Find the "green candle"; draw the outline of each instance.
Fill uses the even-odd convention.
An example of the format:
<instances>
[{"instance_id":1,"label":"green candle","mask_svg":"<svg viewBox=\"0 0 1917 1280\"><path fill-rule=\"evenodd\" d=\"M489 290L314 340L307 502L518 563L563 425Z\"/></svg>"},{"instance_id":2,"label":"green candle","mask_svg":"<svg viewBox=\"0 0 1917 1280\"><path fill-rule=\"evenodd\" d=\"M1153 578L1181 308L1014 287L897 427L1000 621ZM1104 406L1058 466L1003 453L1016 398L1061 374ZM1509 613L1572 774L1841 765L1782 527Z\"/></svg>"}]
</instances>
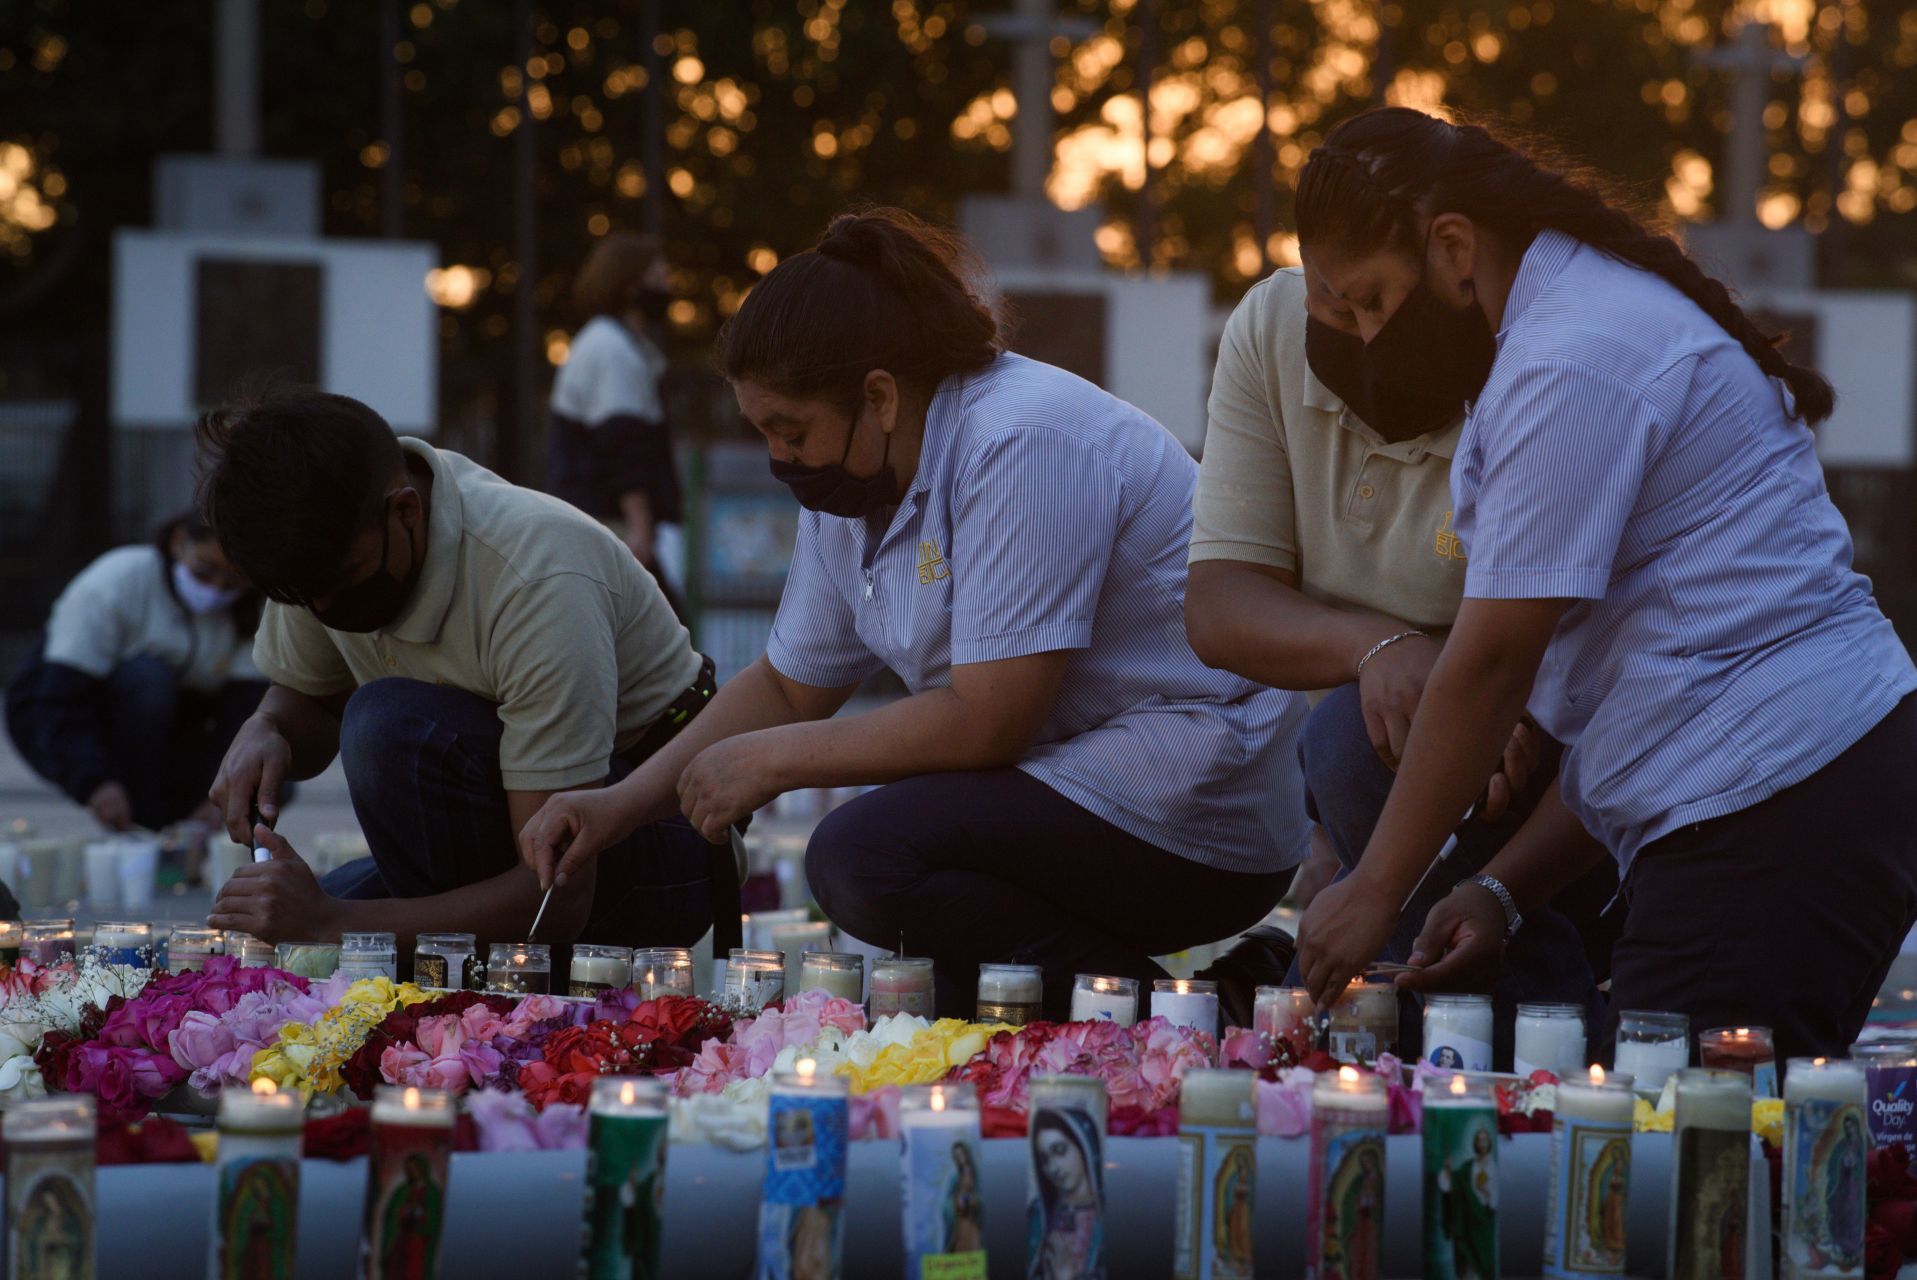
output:
<instances>
[{"instance_id":1,"label":"green candle","mask_svg":"<svg viewBox=\"0 0 1917 1280\"><path fill-rule=\"evenodd\" d=\"M653 1078L603 1076L595 1080L591 1097L581 1276L588 1280L652 1280L660 1275L660 1250L668 1125L667 1092L663 1082Z\"/></svg>"}]
</instances>

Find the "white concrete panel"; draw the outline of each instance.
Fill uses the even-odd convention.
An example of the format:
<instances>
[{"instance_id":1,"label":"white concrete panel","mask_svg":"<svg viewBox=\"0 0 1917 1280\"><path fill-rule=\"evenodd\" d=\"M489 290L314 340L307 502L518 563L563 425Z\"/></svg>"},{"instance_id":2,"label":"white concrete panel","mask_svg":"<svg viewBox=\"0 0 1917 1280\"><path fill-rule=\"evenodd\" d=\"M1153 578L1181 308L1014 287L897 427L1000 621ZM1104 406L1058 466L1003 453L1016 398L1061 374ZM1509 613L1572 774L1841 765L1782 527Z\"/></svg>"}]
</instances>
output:
<instances>
[{"instance_id":1,"label":"white concrete panel","mask_svg":"<svg viewBox=\"0 0 1917 1280\"><path fill-rule=\"evenodd\" d=\"M1885 291L1754 291L1744 301L1778 312L1814 315L1817 322L1817 364L1837 389L1837 406L1834 415L1818 429L1818 454L1827 465L1868 467L1909 467L1917 461L1917 295Z\"/></svg>"}]
</instances>

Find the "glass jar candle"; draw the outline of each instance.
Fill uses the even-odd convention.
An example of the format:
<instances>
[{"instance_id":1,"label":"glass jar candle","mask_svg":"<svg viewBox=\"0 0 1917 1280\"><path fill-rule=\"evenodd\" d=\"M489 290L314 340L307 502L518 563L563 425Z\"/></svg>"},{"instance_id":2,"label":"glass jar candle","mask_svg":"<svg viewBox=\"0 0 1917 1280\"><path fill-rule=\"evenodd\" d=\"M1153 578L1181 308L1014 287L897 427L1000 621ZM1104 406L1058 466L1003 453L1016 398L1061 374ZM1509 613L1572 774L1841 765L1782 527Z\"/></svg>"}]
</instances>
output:
<instances>
[{"instance_id":1,"label":"glass jar candle","mask_svg":"<svg viewBox=\"0 0 1917 1280\"><path fill-rule=\"evenodd\" d=\"M295 1269L300 1170L305 1109L299 1093L277 1091L268 1079L256 1080L251 1091L230 1086L222 1091L217 1116L218 1140L213 1219L209 1236L209 1276L293 1276Z\"/></svg>"},{"instance_id":2,"label":"glass jar candle","mask_svg":"<svg viewBox=\"0 0 1917 1280\"><path fill-rule=\"evenodd\" d=\"M153 927L147 922L102 922L95 925L92 941L87 948L87 954L106 964L148 969L152 967L154 952Z\"/></svg>"},{"instance_id":3,"label":"glass jar candle","mask_svg":"<svg viewBox=\"0 0 1917 1280\"><path fill-rule=\"evenodd\" d=\"M1736 1071L1751 1076L1753 1096L1763 1098L1777 1097L1777 1078L1772 1033L1770 1027L1750 1026L1708 1029L1699 1033L1699 1062L1702 1067Z\"/></svg>"},{"instance_id":4,"label":"glass jar candle","mask_svg":"<svg viewBox=\"0 0 1917 1280\"><path fill-rule=\"evenodd\" d=\"M862 1003L864 992L864 956L857 953L820 952L805 952L800 961L799 991L822 990L832 996L858 1004Z\"/></svg>"},{"instance_id":5,"label":"glass jar candle","mask_svg":"<svg viewBox=\"0 0 1917 1280\"><path fill-rule=\"evenodd\" d=\"M1102 1251L1106 1205L1104 1155L1109 1109L1105 1081L1096 1076L1036 1075L1029 1080L1028 1152L1029 1156L1027 1215L1030 1224L1027 1275L1093 1277L1105 1275Z\"/></svg>"},{"instance_id":6,"label":"glass jar candle","mask_svg":"<svg viewBox=\"0 0 1917 1280\"><path fill-rule=\"evenodd\" d=\"M632 953L628 948L610 945L581 943L573 945L570 963L568 993L575 998L595 998L603 992L624 989L631 983Z\"/></svg>"},{"instance_id":7,"label":"glass jar candle","mask_svg":"<svg viewBox=\"0 0 1917 1280\"><path fill-rule=\"evenodd\" d=\"M275 957L275 947L251 935L235 931L228 931L225 936L225 954L234 959L239 968L268 967L273 964Z\"/></svg>"},{"instance_id":8,"label":"glass jar candle","mask_svg":"<svg viewBox=\"0 0 1917 1280\"><path fill-rule=\"evenodd\" d=\"M5 1142L6 1274L14 1278L66 1276L93 1277L96 1273L95 1233L96 1219L95 1185L96 1103L92 1097L57 1095L10 1102L0 1120Z\"/></svg>"},{"instance_id":9,"label":"glass jar candle","mask_svg":"<svg viewBox=\"0 0 1917 1280\"><path fill-rule=\"evenodd\" d=\"M1259 986L1255 993L1252 1029L1269 1038L1281 1065L1297 1065L1316 1047L1319 1019L1309 992L1301 987Z\"/></svg>"},{"instance_id":10,"label":"glass jar candle","mask_svg":"<svg viewBox=\"0 0 1917 1280\"><path fill-rule=\"evenodd\" d=\"M1687 1067L1677 1072L1672 1150L1671 1211L1665 1274L1673 1280L1703 1280L1724 1274L1732 1259L1748 1259L1751 1246L1748 1215L1752 1097L1750 1077L1744 1073ZM1767 1234L1761 1243L1767 1251L1771 1243Z\"/></svg>"},{"instance_id":11,"label":"glass jar candle","mask_svg":"<svg viewBox=\"0 0 1917 1280\"><path fill-rule=\"evenodd\" d=\"M1800 1280L1837 1275L1861 1277L1864 1273L1865 1204L1864 1175L1870 1144L1864 1110L1866 1084L1865 1067L1857 1062L1802 1058L1790 1060L1783 1082L1785 1118L1781 1167L1781 1236L1784 1280Z\"/></svg>"},{"instance_id":12,"label":"glass jar candle","mask_svg":"<svg viewBox=\"0 0 1917 1280\"><path fill-rule=\"evenodd\" d=\"M1514 1072L1525 1079L1538 1070L1549 1071L1561 1081L1583 1078L1587 1066L1585 1012L1582 1006L1566 1003L1519 1003L1516 1008L1514 1044Z\"/></svg>"},{"instance_id":13,"label":"glass jar candle","mask_svg":"<svg viewBox=\"0 0 1917 1280\"><path fill-rule=\"evenodd\" d=\"M1306 1273L1312 1280L1379 1280L1382 1271L1388 1101L1383 1079L1347 1066L1319 1075L1313 1084L1307 1192Z\"/></svg>"},{"instance_id":14,"label":"glass jar candle","mask_svg":"<svg viewBox=\"0 0 1917 1280\"><path fill-rule=\"evenodd\" d=\"M531 943L492 943L489 948L487 966L487 990L493 993L513 995L550 995L551 975L550 945Z\"/></svg>"},{"instance_id":15,"label":"glass jar candle","mask_svg":"<svg viewBox=\"0 0 1917 1280\"><path fill-rule=\"evenodd\" d=\"M637 1278L661 1276L659 1253L664 1228L661 1217L668 1143L668 1088L662 1079L604 1075L594 1079L589 1106L587 1175L579 1275L591 1280L601 1277Z\"/></svg>"},{"instance_id":16,"label":"glass jar candle","mask_svg":"<svg viewBox=\"0 0 1917 1280\"><path fill-rule=\"evenodd\" d=\"M0 920L0 964L10 967L17 965L21 949L24 928L19 920Z\"/></svg>"},{"instance_id":17,"label":"glass jar candle","mask_svg":"<svg viewBox=\"0 0 1917 1280\"><path fill-rule=\"evenodd\" d=\"M1582 1276L1624 1277L1635 1097L1630 1076L1607 1076L1603 1068L1594 1065L1581 1075L1564 1077L1559 1083L1553 1124L1550 1191L1547 1206L1543 1275L1566 1280Z\"/></svg>"},{"instance_id":18,"label":"glass jar candle","mask_svg":"<svg viewBox=\"0 0 1917 1280\"><path fill-rule=\"evenodd\" d=\"M203 970L208 957L223 954L224 936L222 931L200 927L178 926L172 930L166 941L167 966L173 973L196 972Z\"/></svg>"},{"instance_id":19,"label":"glass jar candle","mask_svg":"<svg viewBox=\"0 0 1917 1280\"><path fill-rule=\"evenodd\" d=\"M413 962L413 980L419 986L445 990L462 990L466 988L468 971L476 952L476 936L469 932L434 932L417 934Z\"/></svg>"},{"instance_id":20,"label":"glass jar candle","mask_svg":"<svg viewBox=\"0 0 1917 1280\"><path fill-rule=\"evenodd\" d=\"M397 1257L406 1260L398 1274L425 1277L440 1276L440 1256L457 1102L450 1092L409 1087L380 1086L372 1108L367 1190L362 1203L360 1256L377 1264L359 1272L367 1278L394 1275L384 1260Z\"/></svg>"},{"instance_id":21,"label":"glass jar candle","mask_svg":"<svg viewBox=\"0 0 1917 1280\"><path fill-rule=\"evenodd\" d=\"M283 971L314 980L323 980L334 975L340 966L341 944L314 942L289 942L276 945L274 965Z\"/></svg>"},{"instance_id":22,"label":"glass jar candle","mask_svg":"<svg viewBox=\"0 0 1917 1280\"><path fill-rule=\"evenodd\" d=\"M934 961L925 957L897 956L873 960L870 987L870 1015L873 1020L893 1014L910 1014L929 1019L934 1018L935 998Z\"/></svg>"},{"instance_id":23,"label":"glass jar candle","mask_svg":"<svg viewBox=\"0 0 1917 1280\"><path fill-rule=\"evenodd\" d=\"M1107 1021L1126 1028L1135 1024L1137 1014L1139 985L1136 979L1118 976L1081 975L1075 977L1069 1018L1072 1022Z\"/></svg>"},{"instance_id":24,"label":"glass jar candle","mask_svg":"<svg viewBox=\"0 0 1917 1280\"><path fill-rule=\"evenodd\" d=\"M1442 1276L1466 1273L1465 1259L1471 1259L1485 1276L1500 1276L1498 1227L1499 1179L1498 1113L1490 1080L1458 1072L1427 1080L1422 1094L1422 1183L1424 1276Z\"/></svg>"},{"instance_id":25,"label":"glass jar candle","mask_svg":"<svg viewBox=\"0 0 1917 1280\"><path fill-rule=\"evenodd\" d=\"M1865 1071L1867 1098L1866 1114L1872 1145L1876 1147L1901 1144L1917 1159L1917 1041L1900 1039L1855 1044L1850 1049L1850 1059L1861 1064Z\"/></svg>"},{"instance_id":26,"label":"glass jar candle","mask_svg":"<svg viewBox=\"0 0 1917 1280\"><path fill-rule=\"evenodd\" d=\"M634 952L634 985L643 1000L652 1000L664 996L693 997L696 992L696 972L691 950L684 948L644 948Z\"/></svg>"},{"instance_id":27,"label":"glass jar candle","mask_svg":"<svg viewBox=\"0 0 1917 1280\"><path fill-rule=\"evenodd\" d=\"M1331 1056L1338 1061L1369 1066L1382 1053L1397 1053L1398 992L1391 984L1368 984L1355 978L1329 1013L1329 1043Z\"/></svg>"},{"instance_id":28,"label":"glass jar candle","mask_svg":"<svg viewBox=\"0 0 1917 1280\"><path fill-rule=\"evenodd\" d=\"M1425 998L1422 1051L1427 1062L1439 1068L1458 1071L1489 1072L1492 1068L1493 1009L1490 996L1478 994L1432 994Z\"/></svg>"},{"instance_id":29,"label":"glass jar candle","mask_svg":"<svg viewBox=\"0 0 1917 1280\"><path fill-rule=\"evenodd\" d=\"M985 1277L986 1267L980 1114L975 1086L967 1081L903 1087L900 1094L898 1123L903 1157L901 1175L906 1276Z\"/></svg>"},{"instance_id":30,"label":"glass jar candle","mask_svg":"<svg viewBox=\"0 0 1917 1280\"><path fill-rule=\"evenodd\" d=\"M22 930L21 953L43 967L71 960L75 957L75 935L73 918L25 920Z\"/></svg>"},{"instance_id":31,"label":"glass jar candle","mask_svg":"<svg viewBox=\"0 0 1917 1280\"><path fill-rule=\"evenodd\" d=\"M759 1213L758 1276L804 1276L837 1277L842 1275L849 1112L849 1083L845 1077L818 1070L815 1059L799 1058L791 1072L774 1072L767 1102L768 1137Z\"/></svg>"},{"instance_id":32,"label":"glass jar candle","mask_svg":"<svg viewBox=\"0 0 1917 1280\"><path fill-rule=\"evenodd\" d=\"M1014 964L981 964L979 970L975 1021L982 1023L1000 1023L1020 1027L1041 1017L1043 993L1042 971L1039 966Z\"/></svg>"},{"instance_id":33,"label":"glass jar candle","mask_svg":"<svg viewBox=\"0 0 1917 1280\"><path fill-rule=\"evenodd\" d=\"M397 956L396 935L390 932L344 932L341 936L337 970L353 981L375 977L384 977L391 981L397 978Z\"/></svg>"},{"instance_id":34,"label":"glass jar candle","mask_svg":"<svg viewBox=\"0 0 1917 1280\"><path fill-rule=\"evenodd\" d=\"M1176 1280L1252 1276L1256 1163L1255 1071L1194 1067L1185 1073L1180 1087L1178 1133L1184 1175L1177 1178L1172 1274Z\"/></svg>"},{"instance_id":35,"label":"glass jar candle","mask_svg":"<svg viewBox=\"0 0 1917 1280\"><path fill-rule=\"evenodd\" d=\"M1195 1030L1216 1041L1219 1027L1219 1002L1217 982L1188 979L1159 979L1154 981L1151 999L1151 1017L1163 1019L1170 1024Z\"/></svg>"},{"instance_id":36,"label":"glass jar candle","mask_svg":"<svg viewBox=\"0 0 1917 1280\"><path fill-rule=\"evenodd\" d=\"M1662 1092L1666 1082L1673 1073L1687 1068L1690 1060L1689 1027L1688 1017L1680 1013L1657 1011L1621 1011L1619 1018L1614 1059L1617 1073L1633 1076L1639 1093L1656 1095Z\"/></svg>"},{"instance_id":37,"label":"glass jar candle","mask_svg":"<svg viewBox=\"0 0 1917 1280\"><path fill-rule=\"evenodd\" d=\"M733 948L729 953L724 985L724 1003L750 1014L755 1014L768 1005L783 1001L785 993L785 957L781 952Z\"/></svg>"}]
</instances>

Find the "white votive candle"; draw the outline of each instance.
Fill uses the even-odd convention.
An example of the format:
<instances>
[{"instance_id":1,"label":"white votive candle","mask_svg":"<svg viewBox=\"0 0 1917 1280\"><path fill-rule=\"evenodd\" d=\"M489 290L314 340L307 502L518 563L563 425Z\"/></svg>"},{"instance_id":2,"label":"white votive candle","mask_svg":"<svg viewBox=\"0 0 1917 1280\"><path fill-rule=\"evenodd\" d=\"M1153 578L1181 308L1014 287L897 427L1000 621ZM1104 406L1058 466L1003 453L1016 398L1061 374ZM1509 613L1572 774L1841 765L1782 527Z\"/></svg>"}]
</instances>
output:
<instances>
[{"instance_id":1,"label":"white votive candle","mask_svg":"<svg viewBox=\"0 0 1917 1280\"><path fill-rule=\"evenodd\" d=\"M1575 1079L1583 1075L1587 1066L1585 1014L1582 1006L1566 1003L1521 1003L1517 1005L1514 1031L1514 1072L1521 1077L1527 1077L1539 1070L1549 1071L1561 1081Z\"/></svg>"},{"instance_id":2,"label":"white votive candle","mask_svg":"<svg viewBox=\"0 0 1917 1280\"><path fill-rule=\"evenodd\" d=\"M634 952L633 984L643 1000L651 1000L666 996L692 997L695 993L695 968L690 948L643 948Z\"/></svg>"},{"instance_id":3,"label":"white votive candle","mask_svg":"<svg viewBox=\"0 0 1917 1280\"><path fill-rule=\"evenodd\" d=\"M1312 1091L1306 1236L1306 1273L1310 1280L1378 1280L1382 1267L1385 1196L1385 1136L1388 1125L1388 1099L1383 1079L1348 1066L1318 1076ZM1361 1212L1342 1212L1342 1206L1355 1202ZM1343 1267L1327 1267L1333 1259L1342 1261Z\"/></svg>"},{"instance_id":4,"label":"white votive candle","mask_svg":"<svg viewBox=\"0 0 1917 1280\"><path fill-rule=\"evenodd\" d=\"M1253 1219L1256 1167L1255 1073L1248 1070L1191 1069L1181 1081L1179 1104L1179 1161L1173 1260L1173 1280L1222 1280L1253 1275Z\"/></svg>"},{"instance_id":5,"label":"white votive candle","mask_svg":"<svg viewBox=\"0 0 1917 1280\"><path fill-rule=\"evenodd\" d=\"M1369 1066L1380 1053L1396 1053L1399 1021L1399 1002L1396 987L1389 984L1369 984L1355 978L1329 1012L1328 1034L1331 1056L1342 1062Z\"/></svg>"},{"instance_id":6,"label":"white votive candle","mask_svg":"<svg viewBox=\"0 0 1917 1280\"><path fill-rule=\"evenodd\" d=\"M870 989L870 1015L873 1020L893 1014L910 1014L931 1019L935 1011L935 983L934 962L928 957L893 956L873 959Z\"/></svg>"},{"instance_id":7,"label":"white votive candle","mask_svg":"<svg viewBox=\"0 0 1917 1280\"><path fill-rule=\"evenodd\" d=\"M1582 1078L1568 1077L1559 1081L1553 1125L1550 1194L1547 1210L1543 1273L1547 1277L1623 1276L1626 1258L1626 1232L1635 1096L1629 1076L1606 1075L1602 1067L1592 1066Z\"/></svg>"},{"instance_id":8,"label":"white votive candle","mask_svg":"<svg viewBox=\"0 0 1917 1280\"><path fill-rule=\"evenodd\" d=\"M1492 1069L1493 1010L1490 997L1476 994L1435 994L1426 997L1423 1021L1423 1056L1432 1066L1455 1071L1487 1072Z\"/></svg>"},{"instance_id":9,"label":"white votive candle","mask_svg":"<svg viewBox=\"0 0 1917 1280\"><path fill-rule=\"evenodd\" d=\"M1784 1280L1834 1276L1860 1277L1864 1274L1865 1164L1871 1146L1865 1114L1866 1078L1862 1063L1819 1058L1790 1060L1784 1077L1783 1092L1786 1111L1782 1157L1781 1232Z\"/></svg>"},{"instance_id":10,"label":"white votive candle","mask_svg":"<svg viewBox=\"0 0 1917 1280\"><path fill-rule=\"evenodd\" d=\"M801 957L798 989L801 993L812 990L824 991L831 996L857 1004L862 1002L864 993L864 956L857 953L815 951L806 953Z\"/></svg>"},{"instance_id":11,"label":"white votive candle","mask_svg":"<svg viewBox=\"0 0 1917 1280\"><path fill-rule=\"evenodd\" d=\"M626 947L598 944L574 944L570 961L568 994L576 998L592 998L606 991L626 988L631 982L632 952Z\"/></svg>"},{"instance_id":12,"label":"white votive candle","mask_svg":"<svg viewBox=\"0 0 1917 1280\"><path fill-rule=\"evenodd\" d=\"M222 1093L217 1121L219 1135L213 1221L209 1237L211 1276L292 1275L295 1267L300 1166L305 1100L295 1092L278 1092L269 1080L255 1080L251 1091L229 1088Z\"/></svg>"},{"instance_id":13,"label":"white votive candle","mask_svg":"<svg viewBox=\"0 0 1917 1280\"><path fill-rule=\"evenodd\" d=\"M1219 1001L1216 982L1185 979L1160 979L1154 981L1151 1002L1151 1015L1155 1018L1163 1018L1170 1024L1196 1030L1215 1040L1218 1034L1219 1020Z\"/></svg>"},{"instance_id":14,"label":"white votive candle","mask_svg":"<svg viewBox=\"0 0 1917 1280\"><path fill-rule=\"evenodd\" d=\"M1752 1096L1750 1077L1739 1072L1688 1068L1677 1073L1672 1169L1671 1218L1666 1275L1672 1280L1712 1280L1723 1275L1730 1259L1747 1257L1750 1244L1747 1217Z\"/></svg>"},{"instance_id":15,"label":"white votive candle","mask_svg":"<svg viewBox=\"0 0 1917 1280\"><path fill-rule=\"evenodd\" d=\"M1616 1072L1633 1076L1638 1092L1654 1096L1661 1093L1668 1078L1675 1072L1687 1068L1690 1060L1689 1021L1685 1014L1660 1011L1624 1011L1620 1014L1614 1057Z\"/></svg>"},{"instance_id":16,"label":"white votive candle","mask_svg":"<svg viewBox=\"0 0 1917 1280\"><path fill-rule=\"evenodd\" d=\"M1092 975L1078 975L1075 979L1069 1018L1072 1022L1109 1021L1123 1027L1131 1027L1136 1021L1138 993L1138 980L1127 977Z\"/></svg>"},{"instance_id":17,"label":"white votive candle","mask_svg":"<svg viewBox=\"0 0 1917 1280\"><path fill-rule=\"evenodd\" d=\"M1002 1023L1015 1026L1022 1025L1041 1017L1043 992L1042 971L1038 966L1013 964L981 964L979 970L975 1020L981 1023Z\"/></svg>"}]
</instances>

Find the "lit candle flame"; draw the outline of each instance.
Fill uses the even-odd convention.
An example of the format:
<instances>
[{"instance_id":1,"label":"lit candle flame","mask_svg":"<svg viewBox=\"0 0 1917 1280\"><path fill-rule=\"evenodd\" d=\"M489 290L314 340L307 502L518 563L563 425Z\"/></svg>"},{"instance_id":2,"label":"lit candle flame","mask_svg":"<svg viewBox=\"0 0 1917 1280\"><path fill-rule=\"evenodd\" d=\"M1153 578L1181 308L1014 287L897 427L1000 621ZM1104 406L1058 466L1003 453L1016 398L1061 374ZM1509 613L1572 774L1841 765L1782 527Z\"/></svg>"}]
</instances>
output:
<instances>
[{"instance_id":1,"label":"lit candle flame","mask_svg":"<svg viewBox=\"0 0 1917 1280\"><path fill-rule=\"evenodd\" d=\"M1452 1076L1449 1087L1451 1093L1455 1096L1463 1096L1467 1091L1467 1082L1464 1076L1460 1074Z\"/></svg>"},{"instance_id":2,"label":"lit candle flame","mask_svg":"<svg viewBox=\"0 0 1917 1280\"><path fill-rule=\"evenodd\" d=\"M620 1091L620 1102L624 1105L632 1105L636 1103L637 1094L636 1085L629 1080L622 1084Z\"/></svg>"},{"instance_id":3,"label":"lit candle flame","mask_svg":"<svg viewBox=\"0 0 1917 1280\"><path fill-rule=\"evenodd\" d=\"M1186 980L1180 979L1175 982L1175 992L1180 995L1190 994L1190 983Z\"/></svg>"},{"instance_id":4,"label":"lit candle flame","mask_svg":"<svg viewBox=\"0 0 1917 1280\"><path fill-rule=\"evenodd\" d=\"M420 1091L415 1087L407 1087L402 1096L402 1106L408 1110L417 1110L420 1106Z\"/></svg>"},{"instance_id":5,"label":"lit candle flame","mask_svg":"<svg viewBox=\"0 0 1917 1280\"><path fill-rule=\"evenodd\" d=\"M799 1059L794 1065L795 1073L801 1078L810 1081L814 1076L817 1069L816 1061L810 1057Z\"/></svg>"},{"instance_id":6,"label":"lit candle flame","mask_svg":"<svg viewBox=\"0 0 1917 1280\"><path fill-rule=\"evenodd\" d=\"M1357 1070L1349 1065L1341 1066L1338 1073L1340 1084L1344 1086L1352 1086L1357 1084L1360 1078Z\"/></svg>"},{"instance_id":7,"label":"lit candle flame","mask_svg":"<svg viewBox=\"0 0 1917 1280\"><path fill-rule=\"evenodd\" d=\"M946 1103L944 1095L944 1090L940 1087L935 1086L931 1092L930 1109L936 1112L946 1110Z\"/></svg>"},{"instance_id":8,"label":"lit candle flame","mask_svg":"<svg viewBox=\"0 0 1917 1280\"><path fill-rule=\"evenodd\" d=\"M251 1092L257 1096L268 1096L277 1093L277 1087L271 1079L262 1077L253 1081L251 1085Z\"/></svg>"},{"instance_id":9,"label":"lit candle flame","mask_svg":"<svg viewBox=\"0 0 1917 1280\"><path fill-rule=\"evenodd\" d=\"M1811 1060L1812 1066L1821 1066L1826 1065L1829 1060L1824 1057L1816 1057Z\"/></svg>"},{"instance_id":10,"label":"lit candle flame","mask_svg":"<svg viewBox=\"0 0 1917 1280\"><path fill-rule=\"evenodd\" d=\"M1601 1085L1605 1082L1606 1076L1604 1069L1599 1065L1593 1064L1589 1070L1589 1080L1592 1085Z\"/></svg>"},{"instance_id":11,"label":"lit candle flame","mask_svg":"<svg viewBox=\"0 0 1917 1280\"><path fill-rule=\"evenodd\" d=\"M1734 1034L1735 1038L1742 1039L1747 1039L1751 1037L1751 1032L1749 1028L1740 1027L1734 1030Z\"/></svg>"}]
</instances>

